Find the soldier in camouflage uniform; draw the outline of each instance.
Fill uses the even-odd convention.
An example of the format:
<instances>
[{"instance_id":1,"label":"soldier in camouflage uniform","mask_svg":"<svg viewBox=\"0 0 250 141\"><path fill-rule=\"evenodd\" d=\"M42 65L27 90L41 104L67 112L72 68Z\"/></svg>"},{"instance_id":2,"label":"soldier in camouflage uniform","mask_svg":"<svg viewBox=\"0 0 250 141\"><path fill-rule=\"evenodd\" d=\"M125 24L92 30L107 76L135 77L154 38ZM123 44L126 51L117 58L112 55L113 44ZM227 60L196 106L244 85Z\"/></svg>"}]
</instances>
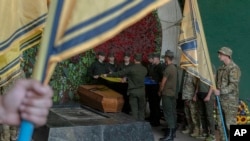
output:
<instances>
[{"instance_id":1,"label":"soldier in camouflage uniform","mask_svg":"<svg viewBox=\"0 0 250 141\"><path fill-rule=\"evenodd\" d=\"M235 125L236 123L237 109L238 105L239 93L239 84L241 73L240 68L233 62L232 57L232 51L230 48L226 47L222 47L218 52L218 56L221 62L222 60L223 64L223 65L218 68L216 78L216 84L217 88L218 89L214 90L215 95L220 96L220 102L224 117L225 125L227 129L227 130L229 134L230 129L230 125ZM218 125L220 133L220 140L224 141L225 140L224 135L224 133L221 122L221 120L219 117L218 121Z\"/></svg>"},{"instance_id":2,"label":"soldier in camouflage uniform","mask_svg":"<svg viewBox=\"0 0 250 141\"><path fill-rule=\"evenodd\" d=\"M194 101L198 101L197 102L199 113L200 119L202 126L202 132L200 132L200 136L196 138L204 139L202 138L206 138L205 141L215 141L215 123L213 114L215 99L214 95L212 95L213 89L208 85L198 80L198 89L196 94L193 99Z\"/></svg>"},{"instance_id":3,"label":"soldier in camouflage uniform","mask_svg":"<svg viewBox=\"0 0 250 141\"><path fill-rule=\"evenodd\" d=\"M196 78L197 80L196 92L193 98L193 101L197 102L199 112L198 110L198 112L202 127L202 129L199 136L197 138L201 139L205 139L205 141L215 141L215 122L213 114L215 99L214 95L211 94L213 94L213 90L212 87L211 87L200 80L201 79ZM213 64L212 69L215 77L215 75L216 70Z\"/></svg>"},{"instance_id":4,"label":"soldier in camouflage uniform","mask_svg":"<svg viewBox=\"0 0 250 141\"><path fill-rule=\"evenodd\" d=\"M184 111L188 126L187 124L186 130L185 130L181 132L185 134L189 134L193 137L196 137L200 135L200 122L198 114L198 107L196 102L194 101L193 100L193 96L194 98L197 82L197 78L189 73L185 71L184 74L184 78L182 94L182 98L184 101Z\"/></svg>"},{"instance_id":5,"label":"soldier in camouflage uniform","mask_svg":"<svg viewBox=\"0 0 250 141\"><path fill-rule=\"evenodd\" d=\"M18 128L16 127L3 124L4 125L0 125L0 141L14 141L18 138L17 137ZM13 85L18 79L25 78L24 72L22 71L20 71L20 73L17 77L12 80L7 84L2 87L0 87L1 94L5 94Z\"/></svg>"}]
</instances>

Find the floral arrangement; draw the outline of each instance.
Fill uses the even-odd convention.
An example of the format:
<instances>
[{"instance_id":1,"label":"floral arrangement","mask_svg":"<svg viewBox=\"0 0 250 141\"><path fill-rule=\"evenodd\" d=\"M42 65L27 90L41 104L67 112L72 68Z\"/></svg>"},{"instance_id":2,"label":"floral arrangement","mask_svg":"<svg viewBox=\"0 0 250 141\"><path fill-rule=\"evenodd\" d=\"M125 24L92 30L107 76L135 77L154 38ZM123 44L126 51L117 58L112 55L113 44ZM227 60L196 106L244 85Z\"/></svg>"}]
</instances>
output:
<instances>
[{"instance_id":1,"label":"floral arrangement","mask_svg":"<svg viewBox=\"0 0 250 141\"><path fill-rule=\"evenodd\" d=\"M94 49L95 53L101 51L106 53L104 54L109 54L107 53L112 52L115 54L116 62L120 64L123 60L124 52L129 52L131 55L132 61L134 53L142 53L143 57L143 62L147 62L147 55L153 52L159 52L161 45L162 36L160 22L158 17L157 12L152 12L145 17L141 20L131 26L123 31L113 38L100 45L95 48Z\"/></svg>"},{"instance_id":2,"label":"floral arrangement","mask_svg":"<svg viewBox=\"0 0 250 141\"><path fill-rule=\"evenodd\" d=\"M88 84L91 79L87 75L87 69L95 59L95 52L103 51L107 54L111 51L115 53L117 63L122 62L123 58L123 52L129 51L132 55L136 52L143 53L143 61L147 61L147 55L152 52L159 50L161 45L161 28L159 19L156 12L153 12L141 20L130 27L126 29L118 35L106 42L93 49L68 59L62 62L58 63L57 67L56 67L50 82L50 84L54 90L53 102L58 103L64 103L68 101L74 101L78 99L76 91L78 86L82 84ZM26 77L30 77L32 73L32 69L34 65L36 56L39 46L30 49L24 52L23 55L24 60L22 64Z\"/></svg>"},{"instance_id":3,"label":"floral arrangement","mask_svg":"<svg viewBox=\"0 0 250 141\"><path fill-rule=\"evenodd\" d=\"M243 100L239 100L238 110L237 119L237 124L242 124L240 125L245 124L250 124L250 115L249 111L248 106Z\"/></svg>"}]
</instances>

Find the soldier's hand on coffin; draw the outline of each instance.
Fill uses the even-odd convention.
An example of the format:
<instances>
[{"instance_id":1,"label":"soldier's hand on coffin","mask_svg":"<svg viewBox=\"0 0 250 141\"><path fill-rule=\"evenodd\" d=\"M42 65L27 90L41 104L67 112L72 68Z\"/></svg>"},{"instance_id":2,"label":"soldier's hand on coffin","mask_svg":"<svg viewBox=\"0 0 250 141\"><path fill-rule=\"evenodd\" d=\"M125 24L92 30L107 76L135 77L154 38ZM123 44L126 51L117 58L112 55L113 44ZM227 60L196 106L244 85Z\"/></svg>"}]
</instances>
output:
<instances>
[{"instance_id":1,"label":"soldier's hand on coffin","mask_svg":"<svg viewBox=\"0 0 250 141\"><path fill-rule=\"evenodd\" d=\"M45 124L47 120L47 116L49 112L49 109L52 105L52 97L53 93L52 89L48 86L45 86L34 80L30 80L24 79L25 80L20 80L15 83L14 87L7 92L4 96L0 97L0 121L3 123L11 125L19 125L21 121L21 119L24 119L29 121L33 123L37 126L40 126Z\"/></svg>"},{"instance_id":2,"label":"soldier's hand on coffin","mask_svg":"<svg viewBox=\"0 0 250 141\"><path fill-rule=\"evenodd\" d=\"M99 75L94 75L93 78L98 79L99 77Z\"/></svg>"},{"instance_id":3,"label":"soldier's hand on coffin","mask_svg":"<svg viewBox=\"0 0 250 141\"><path fill-rule=\"evenodd\" d=\"M126 83L127 82L127 78L125 77L123 77L121 81L122 83Z\"/></svg>"}]
</instances>

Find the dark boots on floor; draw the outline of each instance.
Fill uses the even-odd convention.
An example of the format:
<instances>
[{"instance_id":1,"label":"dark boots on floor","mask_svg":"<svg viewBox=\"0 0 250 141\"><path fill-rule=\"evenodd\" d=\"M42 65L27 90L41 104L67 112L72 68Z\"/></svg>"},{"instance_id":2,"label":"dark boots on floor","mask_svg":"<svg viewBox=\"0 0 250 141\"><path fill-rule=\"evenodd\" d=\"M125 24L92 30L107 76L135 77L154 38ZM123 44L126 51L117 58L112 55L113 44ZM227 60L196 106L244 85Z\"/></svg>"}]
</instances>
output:
<instances>
[{"instance_id":1,"label":"dark boots on floor","mask_svg":"<svg viewBox=\"0 0 250 141\"><path fill-rule=\"evenodd\" d=\"M164 138L160 138L160 140L158 141L173 141L174 139L173 135L175 131L175 129L173 128L167 128L166 130L166 134Z\"/></svg>"},{"instance_id":2,"label":"dark boots on floor","mask_svg":"<svg viewBox=\"0 0 250 141\"><path fill-rule=\"evenodd\" d=\"M177 127L173 129L173 138L176 138L176 133Z\"/></svg>"},{"instance_id":3,"label":"dark boots on floor","mask_svg":"<svg viewBox=\"0 0 250 141\"><path fill-rule=\"evenodd\" d=\"M173 129L173 137L176 138L176 135L177 127ZM165 132L165 134L169 134L167 132L168 128L164 128L161 130Z\"/></svg>"}]
</instances>

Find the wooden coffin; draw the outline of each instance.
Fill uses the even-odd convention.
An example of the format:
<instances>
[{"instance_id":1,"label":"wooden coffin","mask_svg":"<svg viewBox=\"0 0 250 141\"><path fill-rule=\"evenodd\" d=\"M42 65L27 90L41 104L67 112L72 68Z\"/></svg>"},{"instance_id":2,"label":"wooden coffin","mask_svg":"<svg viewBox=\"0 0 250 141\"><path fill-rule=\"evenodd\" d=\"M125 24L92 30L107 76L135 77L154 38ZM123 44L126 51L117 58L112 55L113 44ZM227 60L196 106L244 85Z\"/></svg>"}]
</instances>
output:
<instances>
[{"instance_id":1,"label":"wooden coffin","mask_svg":"<svg viewBox=\"0 0 250 141\"><path fill-rule=\"evenodd\" d=\"M122 95L111 89L106 86L102 85L81 85L78 89L78 93L80 98L80 102L83 104L95 109L97 109L103 112L121 112L124 102L123 97Z\"/></svg>"}]
</instances>

